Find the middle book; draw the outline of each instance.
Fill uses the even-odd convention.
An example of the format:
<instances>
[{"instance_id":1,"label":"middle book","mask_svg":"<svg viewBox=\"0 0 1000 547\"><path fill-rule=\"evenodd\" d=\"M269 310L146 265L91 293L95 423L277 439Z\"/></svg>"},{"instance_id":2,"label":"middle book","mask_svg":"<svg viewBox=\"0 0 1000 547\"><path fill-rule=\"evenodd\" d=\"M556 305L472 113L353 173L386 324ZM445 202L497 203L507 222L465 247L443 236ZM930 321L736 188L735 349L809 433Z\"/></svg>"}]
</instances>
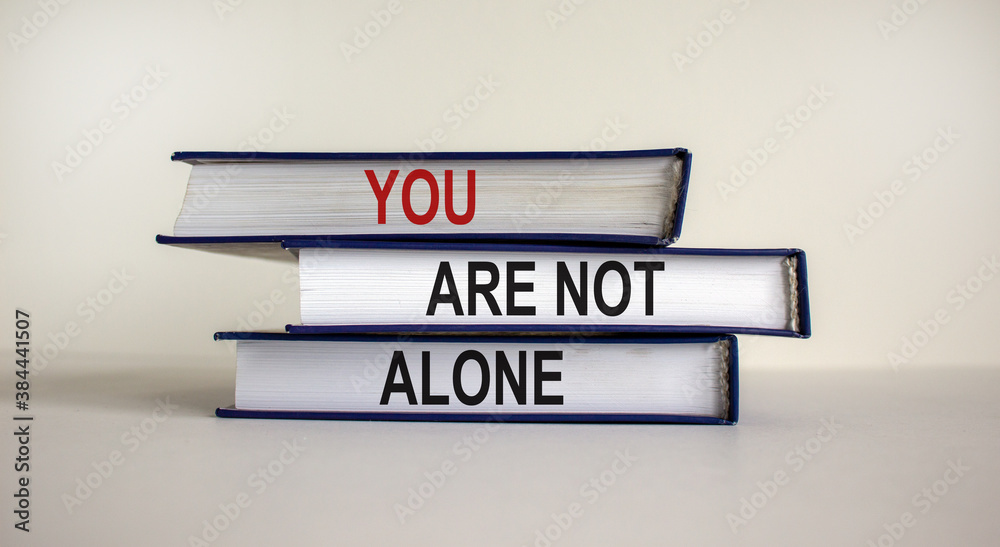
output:
<instances>
[{"instance_id":1,"label":"middle book","mask_svg":"<svg viewBox=\"0 0 1000 547\"><path fill-rule=\"evenodd\" d=\"M299 255L302 325L288 325L290 333L366 332L580 332L746 333L809 337L810 328L805 256L800 249L731 250L660 247L557 246L503 244L375 242L309 239L285 241L283 245Z\"/></svg>"}]
</instances>

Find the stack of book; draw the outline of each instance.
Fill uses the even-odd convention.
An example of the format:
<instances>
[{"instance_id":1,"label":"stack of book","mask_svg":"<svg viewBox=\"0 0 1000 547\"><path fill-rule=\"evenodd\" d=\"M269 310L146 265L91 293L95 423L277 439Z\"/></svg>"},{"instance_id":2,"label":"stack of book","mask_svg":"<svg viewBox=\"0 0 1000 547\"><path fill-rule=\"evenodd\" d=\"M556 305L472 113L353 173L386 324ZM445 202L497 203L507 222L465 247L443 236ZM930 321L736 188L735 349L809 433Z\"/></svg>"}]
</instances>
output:
<instances>
[{"instance_id":1,"label":"stack of book","mask_svg":"<svg viewBox=\"0 0 1000 547\"><path fill-rule=\"evenodd\" d=\"M216 410L220 417L336 419L571 422L656 422L734 424L738 416L737 333L762 334L804 338L810 335L805 255L798 249L723 250L669 247L680 235L692 157L684 148L611 152L433 153L416 156L390 153L271 153L177 152L172 159L192 164L187 193L172 236L157 236L158 243L245 255L296 258L299 267L301 322L281 332L218 332L215 339L237 341L236 405Z\"/></svg>"}]
</instances>

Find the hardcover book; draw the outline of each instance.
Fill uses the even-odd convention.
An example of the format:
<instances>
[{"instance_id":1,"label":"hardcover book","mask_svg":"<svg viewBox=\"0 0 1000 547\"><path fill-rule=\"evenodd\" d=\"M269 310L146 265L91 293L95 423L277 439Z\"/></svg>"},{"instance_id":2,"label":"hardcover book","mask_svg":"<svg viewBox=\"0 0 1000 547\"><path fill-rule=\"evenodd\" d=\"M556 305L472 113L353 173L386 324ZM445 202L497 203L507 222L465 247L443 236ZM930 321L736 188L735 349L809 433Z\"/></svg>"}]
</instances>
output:
<instances>
[{"instance_id":1,"label":"hardcover book","mask_svg":"<svg viewBox=\"0 0 1000 547\"><path fill-rule=\"evenodd\" d=\"M511 240L530 241L577 240L643 244L672 243L680 234L692 154L683 148L603 152L440 152L423 154L365 153L176 152L171 159L192 165L184 202L171 236L158 236L159 243L198 246L212 250L250 243L274 243L285 239L331 236L344 239L423 240Z\"/></svg>"},{"instance_id":2,"label":"hardcover book","mask_svg":"<svg viewBox=\"0 0 1000 547\"><path fill-rule=\"evenodd\" d=\"M318 241L289 241L284 244L299 254L301 325L289 325L290 333L348 332L469 331L746 333L809 337L810 329L805 253L796 249L744 250L562 246Z\"/></svg>"},{"instance_id":3,"label":"hardcover book","mask_svg":"<svg viewBox=\"0 0 1000 547\"><path fill-rule=\"evenodd\" d=\"M679 338L661 336L617 337L483 336L479 337L419 335L397 336L357 335L306 336L281 333L217 332L216 340L237 340L236 405L216 411L219 417L432 421L586 422L735 424L738 417L737 344L734 336Z\"/></svg>"}]
</instances>

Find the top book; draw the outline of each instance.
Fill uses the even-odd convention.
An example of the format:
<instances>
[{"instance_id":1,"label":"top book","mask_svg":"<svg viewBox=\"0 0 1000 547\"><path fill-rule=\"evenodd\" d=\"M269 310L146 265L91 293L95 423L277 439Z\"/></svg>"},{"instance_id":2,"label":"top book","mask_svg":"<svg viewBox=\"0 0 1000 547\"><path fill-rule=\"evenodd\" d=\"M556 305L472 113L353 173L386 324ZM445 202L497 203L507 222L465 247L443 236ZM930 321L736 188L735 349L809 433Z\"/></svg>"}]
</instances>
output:
<instances>
[{"instance_id":1,"label":"top book","mask_svg":"<svg viewBox=\"0 0 1000 547\"><path fill-rule=\"evenodd\" d=\"M176 152L171 159L193 165L185 197L171 237L160 237L162 243L225 243L278 241L291 238L331 236L339 239L580 241L646 244L673 243L680 233L692 155L683 148L668 149L592 152L440 152L423 154L369 153Z\"/></svg>"}]
</instances>

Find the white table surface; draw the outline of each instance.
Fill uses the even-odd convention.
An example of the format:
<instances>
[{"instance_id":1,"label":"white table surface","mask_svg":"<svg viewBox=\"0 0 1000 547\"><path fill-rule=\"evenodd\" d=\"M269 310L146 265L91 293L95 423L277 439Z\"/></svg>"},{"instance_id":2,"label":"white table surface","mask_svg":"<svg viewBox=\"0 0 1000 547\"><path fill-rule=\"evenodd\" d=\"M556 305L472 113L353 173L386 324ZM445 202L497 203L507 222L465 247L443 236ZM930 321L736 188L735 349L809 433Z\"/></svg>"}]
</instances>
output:
<instances>
[{"instance_id":1,"label":"white table surface","mask_svg":"<svg viewBox=\"0 0 1000 547\"><path fill-rule=\"evenodd\" d=\"M478 424L231 420L214 418L215 406L232 404L234 369L229 356L199 363L184 359L114 358L65 361L33 377L31 415L31 533L14 530L11 465L4 463L1 545L197 545L196 536L210 545L615 545L870 545L1000 545L1000 525L994 515L1000 492L1000 370L951 368L813 372L742 370L741 419L738 426L562 425ZM400 521L398 510L424 482L424 504ZM70 512L65 505L87 476L97 487ZM729 524L745 499L760 506L745 523ZM0 457L9 463L16 456L16 437L4 435ZM12 388L4 383L3 399L7 424L14 424ZM118 450L122 454L107 478L91 475ZM225 517L220 505L230 510L239 495L245 506L235 518ZM270 465L273 483L251 477ZM129 429L143 424L150 433L141 441ZM305 448L298 456L283 450L285 441ZM216 537L204 527L213 520L225 529ZM176 410L153 412L167 397ZM831 420L837 434L818 432ZM581 488L593 479L611 486ZM635 461L614 463L620 452ZM961 476L948 471L950 463L963 469ZM431 489L427 473L441 483ZM794 454L798 446L809 459Z\"/></svg>"}]
</instances>

